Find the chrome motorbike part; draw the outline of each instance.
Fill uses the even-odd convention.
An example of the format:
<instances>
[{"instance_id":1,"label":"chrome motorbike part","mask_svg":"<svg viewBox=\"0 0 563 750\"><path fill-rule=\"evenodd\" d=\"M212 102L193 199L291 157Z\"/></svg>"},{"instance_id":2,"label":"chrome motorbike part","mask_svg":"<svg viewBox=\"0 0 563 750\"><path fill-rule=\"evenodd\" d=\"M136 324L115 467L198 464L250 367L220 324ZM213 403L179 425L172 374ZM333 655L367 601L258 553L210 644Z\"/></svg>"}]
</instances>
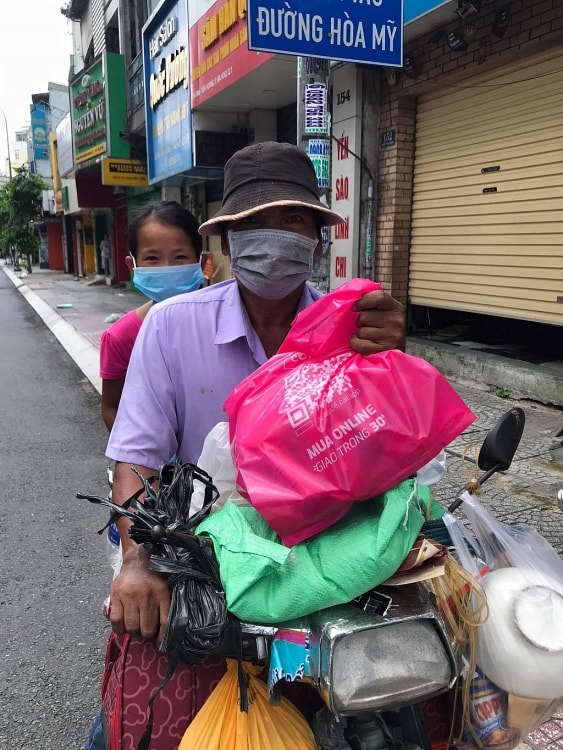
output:
<instances>
[{"instance_id":1,"label":"chrome motorbike part","mask_svg":"<svg viewBox=\"0 0 563 750\"><path fill-rule=\"evenodd\" d=\"M276 632L276 628L268 626L264 626L245 623L241 623L242 653L242 658L255 664L268 663L270 652L270 643Z\"/></svg>"},{"instance_id":2,"label":"chrome motorbike part","mask_svg":"<svg viewBox=\"0 0 563 750\"><path fill-rule=\"evenodd\" d=\"M393 603L386 616L359 612L350 606L336 607L315 615L311 643L311 673L317 682L320 693L329 709L338 717L393 709L437 695L452 686L457 674L457 660L450 644L442 621L426 589L419 583L392 590Z\"/></svg>"}]
</instances>

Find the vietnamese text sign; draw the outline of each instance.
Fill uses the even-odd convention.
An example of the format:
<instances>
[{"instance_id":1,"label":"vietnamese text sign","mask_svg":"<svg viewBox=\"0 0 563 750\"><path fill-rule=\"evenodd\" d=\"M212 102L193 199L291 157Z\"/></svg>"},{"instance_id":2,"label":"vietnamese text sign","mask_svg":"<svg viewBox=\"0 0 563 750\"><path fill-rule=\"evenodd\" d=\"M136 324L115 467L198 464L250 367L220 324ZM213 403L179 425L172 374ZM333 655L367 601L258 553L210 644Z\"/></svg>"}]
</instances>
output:
<instances>
[{"instance_id":1,"label":"vietnamese text sign","mask_svg":"<svg viewBox=\"0 0 563 750\"><path fill-rule=\"evenodd\" d=\"M189 40L192 91L191 96L192 107L196 108L272 58L272 55L249 51L247 40L247 7L246 0L218 0L190 27Z\"/></svg>"},{"instance_id":2,"label":"vietnamese text sign","mask_svg":"<svg viewBox=\"0 0 563 750\"><path fill-rule=\"evenodd\" d=\"M107 132L105 91L102 59L98 58L86 71L80 73L78 77L70 83L70 96L74 151L74 163L77 165L99 156L107 151Z\"/></svg>"},{"instance_id":3,"label":"vietnamese text sign","mask_svg":"<svg viewBox=\"0 0 563 750\"><path fill-rule=\"evenodd\" d=\"M401 67L403 52L403 1L398 0L326 0L321 4L318 0L248 0L248 45L250 49L275 53L305 56L359 63Z\"/></svg>"},{"instance_id":4,"label":"vietnamese text sign","mask_svg":"<svg viewBox=\"0 0 563 750\"><path fill-rule=\"evenodd\" d=\"M332 77L335 92L333 114L333 133L339 134L332 150L331 179L332 188L331 199L331 208L341 215L346 221L333 227L330 264L330 290L334 289L343 283L358 275L360 234L360 206L361 162L353 155L362 153L361 112L362 92L357 69L352 64L336 67Z\"/></svg>"},{"instance_id":5,"label":"vietnamese text sign","mask_svg":"<svg viewBox=\"0 0 563 750\"><path fill-rule=\"evenodd\" d=\"M102 157L102 184L107 185L130 186L144 186L148 185L147 165L139 161L126 159L119 159L107 157Z\"/></svg>"},{"instance_id":6,"label":"vietnamese text sign","mask_svg":"<svg viewBox=\"0 0 563 750\"><path fill-rule=\"evenodd\" d=\"M183 0L162 0L143 28L143 57L145 84L145 111L147 142L148 177L150 184L169 178L175 177L192 168L193 164L192 149L192 122L190 101L187 3Z\"/></svg>"}]
</instances>

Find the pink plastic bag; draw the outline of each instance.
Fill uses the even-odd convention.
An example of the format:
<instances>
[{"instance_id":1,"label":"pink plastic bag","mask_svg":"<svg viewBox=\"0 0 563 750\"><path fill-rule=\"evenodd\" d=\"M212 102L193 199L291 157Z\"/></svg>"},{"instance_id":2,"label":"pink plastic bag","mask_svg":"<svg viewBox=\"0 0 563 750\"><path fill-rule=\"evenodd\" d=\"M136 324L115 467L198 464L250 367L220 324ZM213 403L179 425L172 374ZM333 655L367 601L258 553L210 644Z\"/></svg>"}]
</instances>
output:
<instances>
[{"instance_id":1,"label":"pink plastic bag","mask_svg":"<svg viewBox=\"0 0 563 750\"><path fill-rule=\"evenodd\" d=\"M298 315L279 352L231 391L225 403L238 488L289 547L331 526L345 515L354 501L366 500L392 488L422 467L475 420L475 416L442 375L425 361L394 350L366 357L356 353L348 345L355 330L358 313L352 312L353 305L364 293L382 288L368 280L354 279L322 298Z\"/></svg>"}]
</instances>

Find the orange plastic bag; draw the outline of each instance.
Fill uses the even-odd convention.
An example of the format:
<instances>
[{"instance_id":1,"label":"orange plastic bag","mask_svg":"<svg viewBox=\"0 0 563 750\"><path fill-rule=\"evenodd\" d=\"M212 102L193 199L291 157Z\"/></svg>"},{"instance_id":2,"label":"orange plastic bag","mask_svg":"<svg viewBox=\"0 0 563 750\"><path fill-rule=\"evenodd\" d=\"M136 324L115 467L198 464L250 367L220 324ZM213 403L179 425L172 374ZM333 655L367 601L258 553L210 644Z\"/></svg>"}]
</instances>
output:
<instances>
[{"instance_id":1,"label":"orange plastic bag","mask_svg":"<svg viewBox=\"0 0 563 750\"><path fill-rule=\"evenodd\" d=\"M288 699L282 698L279 705L274 706L269 703L267 685L256 677L263 669L244 662L243 667L248 677L248 712L241 711L239 705L238 665L235 660L227 660L227 672L209 697L188 728L177 750L318 750L310 727L304 718Z\"/></svg>"}]
</instances>

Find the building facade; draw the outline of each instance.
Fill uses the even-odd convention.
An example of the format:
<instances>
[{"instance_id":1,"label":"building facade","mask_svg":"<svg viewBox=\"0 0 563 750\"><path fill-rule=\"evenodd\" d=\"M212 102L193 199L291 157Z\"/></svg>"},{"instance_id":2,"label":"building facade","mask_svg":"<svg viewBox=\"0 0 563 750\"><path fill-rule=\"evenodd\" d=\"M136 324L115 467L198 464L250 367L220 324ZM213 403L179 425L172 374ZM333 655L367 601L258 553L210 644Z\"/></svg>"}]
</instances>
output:
<instances>
[{"instance_id":1,"label":"building facade","mask_svg":"<svg viewBox=\"0 0 563 750\"><path fill-rule=\"evenodd\" d=\"M215 212L222 193L222 168L227 158L242 145L270 139L295 142L310 152L326 200L346 217L346 223L325 237L324 288L331 288L355 276L373 277L414 310L449 309L560 325L563 294L563 267L560 254L561 220L561 64L563 8L556 0L404 0L404 56L402 68L332 60L317 67L318 60L249 50L246 0L172 0L107 3L102 0L74 0L70 7L75 29L74 91L88 69L109 52L122 56L125 73L125 123L119 125L117 136L125 162L122 173L105 186L102 159L119 155L106 138L106 150L82 161L74 143L74 171L97 183L106 204L97 206L92 192L78 199L83 225L92 219L94 248L103 225L112 229L116 251L115 279L124 281L129 275L122 261L127 224L134 210L147 199L176 198L203 220ZM147 166L143 184L129 179L136 163ZM212 238L208 248L220 264L220 249ZM88 274L99 259L83 264ZM103 213L106 223L93 221Z\"/></svg>"},{"instance_id":2,"label":"building facade","mask_svg":"<svg viewBox=\"0 0 563 750\"><path fill-rule=\"evenodd\" d=\"M378 136L379 141L376 275L403 301L408 301L415 311L442 308L560 326L563 321L563 264L560 245L563 234L563 140L563 6L556 0L515 0L511 3L485 2L476 4L479 13L456 18L406 45L407 68L395 77L382 73Z\"/></svg>"}]
</instances>

